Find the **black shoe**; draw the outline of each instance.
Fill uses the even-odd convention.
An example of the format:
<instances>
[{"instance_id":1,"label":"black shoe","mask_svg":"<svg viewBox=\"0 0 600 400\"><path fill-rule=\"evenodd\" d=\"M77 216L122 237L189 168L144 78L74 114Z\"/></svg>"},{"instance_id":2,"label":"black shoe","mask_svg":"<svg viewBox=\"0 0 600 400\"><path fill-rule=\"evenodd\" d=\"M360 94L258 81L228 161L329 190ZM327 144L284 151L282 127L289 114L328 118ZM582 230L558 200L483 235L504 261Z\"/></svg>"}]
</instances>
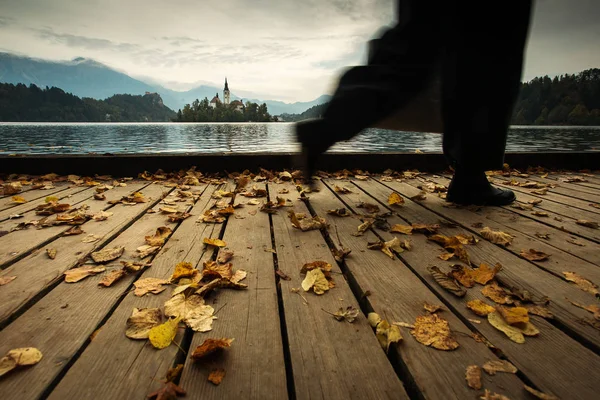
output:
<instances>
[{"instance_id":1,"label":"black shoe","mask_svg":"<svg viewBox=\"0 0 600 400\"><path fill-rule=\"evenodd\" d=\"M517 199L513 191L506 189L500 189L492 186L483 172L479 174L461 174L457 172L449 185L447 194L446 201L463 205L477 205L500 206L508 205Z\"/></svg>"},{"instance_id":2,"label":"black shoe","mask_svg":"<svg viewBox=\"0 0 600 400\"><path fill-rule=\"evenodd\" d=\"M312 178L320 155L327 150L326 142L323 135L325 134L322 120L316 119L314 120L303 121L296 124L296 139L301 145L301 154L297 160L302 171L304 180L309 186L313 186L314 182Z\"/></svg>"}]
</instances>

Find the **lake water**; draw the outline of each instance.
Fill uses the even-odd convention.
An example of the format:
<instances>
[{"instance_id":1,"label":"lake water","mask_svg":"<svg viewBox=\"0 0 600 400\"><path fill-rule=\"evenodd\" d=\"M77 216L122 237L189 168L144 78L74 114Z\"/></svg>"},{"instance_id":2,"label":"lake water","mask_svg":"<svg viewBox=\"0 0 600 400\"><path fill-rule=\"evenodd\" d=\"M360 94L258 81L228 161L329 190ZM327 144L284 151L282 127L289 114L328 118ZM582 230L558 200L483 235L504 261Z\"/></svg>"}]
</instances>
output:
<instances>
[{"instance_id":1,"label":"lake water","mask_svg":"<svg viewBox=\"0 0 600 400\"><path fill-rule=\"evenodd\" d=\"M294 138L293 123L124 123L1 123L0 128L0 154L46 154L127 153L256 152L294 152L300 149ZM600 150L600 127L511 127L506 150L510 152L535 151L591 151ZM375 129L367 129L350 141L337 143L330 151L335 152L412 152L418 149L424 152L441 152L441 134L404 132Z\"/></svg>"}]
</instances>

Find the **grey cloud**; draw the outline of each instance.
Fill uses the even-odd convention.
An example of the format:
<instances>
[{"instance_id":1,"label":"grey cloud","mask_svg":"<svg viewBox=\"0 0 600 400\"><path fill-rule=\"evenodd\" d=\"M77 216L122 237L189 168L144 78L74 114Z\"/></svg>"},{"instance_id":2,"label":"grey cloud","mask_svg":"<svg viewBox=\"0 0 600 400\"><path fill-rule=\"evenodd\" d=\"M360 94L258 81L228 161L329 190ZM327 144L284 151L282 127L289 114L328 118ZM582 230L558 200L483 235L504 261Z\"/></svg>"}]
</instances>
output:
<instances>
[{"instance_id":1,"label":"grey cloud","mask_svg":"<svg viewBox=\"0 0 600 400\"><path fill-rule=\"evenodd\" d=\"M0 16L0 28L6 27L13 24L16 20L13 18L12 17Z\"/></svg>"},{"instance_id":2,"label":"grey cloud","mask_svg":"<svg viewBox=\"0 0 600 400\"><path fill-rule=\"evenodd\" d=\"M56 33L52 29L46 28L44 29L32 29L41 38L51 41L51 42L63 44L70 47L76 47L94 50L111 50L121 52L131 52L140 50L140 46L135 44L118 42L114 42L110 40L76 35Z\"/></svg>"}]
</instances>

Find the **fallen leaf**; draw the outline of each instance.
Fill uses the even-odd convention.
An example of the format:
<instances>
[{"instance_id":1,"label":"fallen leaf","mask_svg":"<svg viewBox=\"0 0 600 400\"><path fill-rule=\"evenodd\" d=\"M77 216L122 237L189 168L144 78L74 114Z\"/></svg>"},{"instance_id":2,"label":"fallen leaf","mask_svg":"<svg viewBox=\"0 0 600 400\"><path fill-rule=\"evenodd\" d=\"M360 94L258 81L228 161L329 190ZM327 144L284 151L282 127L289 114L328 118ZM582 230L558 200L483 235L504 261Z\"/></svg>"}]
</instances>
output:
<instances>
[{"instance_id":1,"label":"fallen leaf","mask_svg":"<svg viewBox=\"0 0 600 400\"><path fill-rule=\"evenodd\" d=\"M585 220L576 220L576 224L591 228L596 229L600 228L599 227L598 223L596 222Z\"/></svg>"},{"instance_id":2,"label":"fallen leaf","mask_svg":"<svg viewBox=\"0 0 600 400\"><path fill-rule=\"evenodd\" d=\"M113 284L127 275L127 271L125 269L121 269L119 270L114 270L109 273L110 274L105 275L101 281L97 284L105 287L109 287Z\"/></svg>"},{"instance_id":3,"label":"fallen leaf","mask_svg":"<svg viewBox=\"0 0 600 400\"><path fill-rule=\"evenodd\" d=\"M579 176L572 176L574 177L569 177L561 179L561 181L568 183L579 182L586 182L588 181L584 178Z\"/></svg>"},{"instance_id":4,"label":"fallen leaf","mask_svg":"<svg viewBox=\"0 0 600 400\"><path fill-rule=\"evenodd\" d=\"M111 261L116 259L120 257L123 253L125 249L124 245L119 247L106 248L91 254L92 259L97 263L103 263Z\"/></svg>"},{"instance_id":5,"label":"fallen leaf","mask_svg":"<svg viewBox=\"0 0 600 400\"><path fill-rule=\"evenodd\" d=\"M513 341L517 343L524 343L525 341L523 334L521 330L506 323L506 322L498 312L495 311L488 314L488 321L492 326L501 331Z\"/></svg>"},{"instance_id":6,"label":"fallen leaf","mask_svg":"<svg viewBox=\"0 0 600 400\"><path fill-rule=\"evenodd\" d=\"M366 209L369 214L376 214L380 212L380 209L378 205L372 203L364 202L363 203L362 201L357 204L357 208L362 208Z\"/></svg>"},{"instance_id":7,"label":"fallen leaf","mask_svg":"<svg viewBox=\"0 0 600 400\"><path fill-rule=\"evenodd\" d=\"M413 228L412 226L397 224L391 226L390 232L395 233L400 233L408 235L412 235Z\"/></svg>"},{"instance_id":8,"label":"fallen leaf","mask_svg":"<svg viewBox=\"0 0 600 400\"><path fill-rule=\"evenodd\" d=\"M6 285L7 284L11 282L18 277L16 276L6 276L4 277L0 277L0 286Z\"/></svg>"},{"instance_id":9,"label":"fallen leaf","mask_svg":"<svg viewBox=\"0 0 600 400\"><path fill-rule=\"evenodd\" d=\"M355 321L359 314L359 310L353 307L353 306L349 306L345 309L341 306L338 311L334 314L333 315L336 320L341 321L345 320L350 323L351 323Z\"/></svg>"},{"instance_id":10,"label":"fallen leaf","mask_svg":"<svg viewBox=\"0 0 600 400\"><path fill-rule=\"evenodd\" d=\"M514 301L511 295L506 293L496 282L492 282L486 285L481 291L484 296L499 304L512 304Z\"/></svg>"},{"instance_id":11,"label":"fallen leaf","mask_svg":"<svg viewBox=\"0 0 600 400\"><path fill-rule=\"evenodd\" d=\"M536 232L535 235L536 237L547 240L550 240L550 234L546 233L540 233Z\"/></svg>"},{"instance_id":12,"label":"fallen leaf","mask_svg":"<svg viewBox=\"0 0 600 400\"><path fill-rule=\"evenodd\" d=\"M559 398L553 395L546 394L531 387L525 384L524 385L524 389L531 394L539 399L544 400L559 400Z\"/></svg>"},{"instance_id":13,"label":"fallen leaf","mask_svg":"<svg viewBox=\"0 0 600 400\"><path fill-rule=\"evenodd\" d=\"M170 278L170 282L176 282L180 280L178 279L184 278L188 278L193 276L196 270L193 265L189 262L180 262L175 266L175 270Z\"/></svg>"},{"instance_id":14,"label":"fallen leaf","mask_svg":"<svg viewBox=\"0 0 600 400\"><path fill-rule=\"evenodd\" d=\"M391 324L398 326L411 329L414 329L414 324L411 324L403 322L394 322Z\"/></svg>"},{"instance_id":15,"label":"fallen leaf","mask_svg":"<svg viewBox=\"0 0 600 400\"><path fill-rule=\"evenodd\" d=\"M490 313L495 311L495 308L480 300L476 299L477 300L472 300L466 303L466 306L476 314L480 316L486 316Z\"/></svg>"},{"instance_id":16,"label":"fallen leaf","mask_svg":"<svg viewBox=\"0 0 600 400\"><path fill-rule=\"evenodd\" d=\"M198 221L201 221L205 223L222 223L224 222L226 218L218 213L216 210L206 210L203 215L199 217Z\"/></svg>"},{"instance_id":17,"label":"fallen leaf","mask_svg":"<svg viewBox=\"0 0 600 400\"><path fill-rule=\"evenodd\" d=\"M334 189L335 192L343 194L352 193L348 188L344 187L340 187L336 185L335 184Z\"/></svg>"},{"instance_id":18,"label":"fallen leaf","mask_svg":"<svg viewBox=\"0 0 600 400\"><path fill-rule=\"evenodd\" d=\"M485 227L479 232L483 237L493 243L498 244L505 246L509 246L514 238L514 236L504 232L500 231L492 231L489 227Z\"/></svg>"},{"instance_id":19,"label":"fallen leaf","mask_svg":"<svg viewBox=\"0 0 600 400\"><path fill-rule=\"evenodd\" d=\"M133 308L132 315L127 319L126 326L126 337L133 339L148 339L149 332L152 328L161 324L162 318L162 311L158 308Z\"/></svg>"},{"instance_id":20,"label":"fallen leaf","mask_svg":"<svg viewBox=\"0 0 600 400\"><path fill-rule=\"evenodd\" d=\"M367 220L357 227L357 232L352 234L354 236L361 236L365 232L372 226L374 221L372 220Z\"/></svg>"},{"instance_id":21,"label":"fallen leaf","mask_svg":"<svg viewBox=\"0 0 600 400\"><path fill-rule=\"evenodd\" d=\"M316 216L312 218L307 218L299 219L297 214L291 210L290 210L288 214L292 224L294 227L303 231L316 230L327 227L327 222L323 218Z\"/></svg>"},{"instance_id":22,"label":"fallen leaf","mask_svg":"<svg viewBox=\"0 0 600 400\"><path fill-rule=\"evenodd\" d=\"M13 370L18 367L35 365L43 358L42 353L37 348L29 347L24 348L18 348L10 350L0 361L0 377Z\"/></svg>"},{"instance_id":23,"label":"fallen leaf","mask_svg":"<svg viewBox=\"0 0 600 400\"><path fill-rule=\"evenodd\" d=\"M536 211L532 212L532 215L543 217L549 217L549 214L546 212L539 211Z\"/></svg>"},{"instance_id":24,"label":"fallen leaf","mask_svg":"<svg viewBox=\"0 0 600 400\"><path fill-rule=\"evenodd\" d=\"M159 248L161 247L157 246L144 245L137 248L136 251L139 258L142 259L151 255L155 253L161 249Z\"/></svg>"},{"instance_id":25,"label":"fallen leaf","mask_svg":"<svg viewBox=\"0 0 600 400\"><path fill-rule=\"evenodd\" d=\"M527 309L523 307L511 307L513 308L499 306L496 309L502 316L505 321L510 325L514 325L518 323L525 323L529 322L529 318Z\"/></svg>"},{"instance_id":26,"label":"fallen leaf","mask_svg":"<svg viewBox=\"0 0 600 400\"><path fill-rule=\"evenodd\" d=\"M424 201L426 198L427 191L421 190L417 195L410 197L411 200L416 201Z\"/></svg>"},{"instance_id":27,"label":"fallen leaf","mask_svg":"<svg viewBox=\"0 0 600 400\"><path fill-rule=\"evenodd\" d=\"M239 269L240 270L236 270L235 272L230 279L229 279L231 283L236 284L245 279L247 275L247 272L243 270Z\"/></svg>"},{"instance_id":28,"label":"fallen leaf","mask_svg":"<svg viewBox=\"0 0 600 400\"><path fill-rule=\"evenodd\" d=\"M11 182L9 183L5 183L3 186L3 195L10 195L15 194L22 191L22 186L20 182Z\"/></svg>"},{"instance_id":29,"label":"fallen leaf","mask_svg":"<svg viewBox=\"0 0 600 400\"><path fill-rule=\"evenodd\" d=\"M168 216L168 220L171 222L180 222L186 219L192 215L186 212L176 212L178 213L169 214Z\"/></svg>"},{"instance_id":30,"label":"fallen leaf","mask_svg":"<svg viewBox=\"0 0 600 400\"><path fill-rule=\"evenodd\" d=\"M320 268L316 268L307 272L306 276L301 285L304 291L308 292L312 288L315 294L319 295L324 293L329 290L329 284L323 272Z\"/></svg>"},{"instance_id":31,"label":"fallen leaf","mask_svg":"<svg viewBox=\"0 0 600 400\"><path fill-rule=\"evenodd\" d=\"M288 281L292 280L291 279L289 276L279 269L278 269L275 271L278 276L282 279Z\"/></svg>"},{"instance_id":32,"label":"fallen leaf","mask_svg":"<svg viewBox=\"0 0 600 400\"><path fill-rule=\"evenodd\" d=\"M450 330L448 322L434 313L417 317L413 328L410 332L415 338L419 342L425 345L441 350L452 350L458 348L459 344L453 337Z\"/></svg>"},{"instance_id":33,"label":"fallen leaf","mask_svg":"<svg viewBox=\"0 0 600 400\"><path fill-rule=\"evenodd\" d=\"M205 341L192 352L191 358L196 361L215 353L224 350L225 348L229 348L234 339L223 338L221 339L214 339L211 338L204 340Z\"/></svg>"},{"instance_id":34,"label":"fallen leaf","mask_svg":"<svg viewBox=\"0 0 600 400\"><path fill-rule=\"evenodd\" d=\"M388 204L391 205L401 205L405 203L404 198L399 195L398 193L394 192L393 192L389 195L388 200Z\"/></svg>"},{"instance_id":35,"label":"fallen leaf","mask_svg":"<svg viewBox=\"0 0 600 400\"><path fill-rule=\"evenodd\" d=\"M462 297L466 295L466 290L458 285L457 281L449 277L440 271L437 266L433 266L428 268L428 270L431 274L433 278L440 286L458 297Z\"/></svg>"},{"instance_id":36,"label":"fallen leaf","mask_svg":"<svg viewBox=\"0 0 600 400\"><path fill-rule=\"evenodd\" d=\"M352 214L345 208L337 208L339 209L335 209L327 210L328 215L329 214L334 215L341 217L344 217L349 216Z\"/></svg>"},{"instance_id":37,"label":"fallen leaf","mask_svg":"<svg viewBox=\"0 0 600 400\"><path fill-rule=\"evenodd\" d=\"M171 235L172 231L169 227L162 226L158 228L153 236L145 236L145 242L150 246L157 246L159 247L164 245L166 239Z\"/></svg>"},{"instance_id":38,"label":"fallen leaf","mask_svg":"<svg viewBox=\"0 0 600 400\"><path fill-rule=\"evenodd\" d=\"M174 383L169 381L169 382L165 383L163 387L147 396L149 399L156 398L156 400L174 400L178 397L187 395L184 389Z\"/></svg>"},{"instance_id":39,"label":"fallen leaf","mask_svg":"<svg viewBox=\"0 0 600 400\"><path fill-rule=\"evenodd\" d=\"M211 246L220 247L224 247L227 245L224 241L217 238L204 238L203 240L203 244L204 243Z\"/></svg>"},{"instance_id":40,"label":"fallen leaf","mask_svg":"<svg viewBox=\"0 0 600 400\"><path fill-rule=\"evenodd\" d=\"M94 234L88 234L84 239L83 237L82 242L85 243L92 243L98 241L101 237Z\"/></svg>"},{"instance_id":41,"label":"fallen leaf","mask_svg":"<svg viewBox=\"0 0 600 400\"><path fill-rule=\"evenodd\" d=\"M512 208L529 211L533 210L533 208L534 206L530 204L526 204L517 202L515 202L510 205L511 209Z\"/></svg>"},{"instance_id":42,"label":"fallen leaf","mask_svg":"<svg viewBox=\"0 0 600 400\"><path fill-rule=\"evenodd\" d=\"M142 296L148 293L159 294L167 288L162 285L168 285L169 281L163 279L157 278L145 278L137 280L134 284L135 288L134 293L137 296Z\"/></svg>"},{"instance_id":43,"label":"fallen leaf","mask_svg":"<svg viewBox=\"0 0 600 400\"><path fill-rule=\"evenodd\" d=\"M524 306L528 311L530 314L539 316L548 319L553 319L554 317L553 313L550 310L543 306L537 305L524 305Z\"/></svg>"},{"instance_id":44,"label":"fallen leaf","mask_svg":"<svg viewBox=\"0 0 600 400\"><path fill-rule=\"evenodd\" d=\"M510 400L509 398L503 395L489 391L488 389L485 389L484 395L479 397L479 399L484 400Z\"/></svg>"},{"instance_id":45,"label":"fallen leaf","mask_svg":"<svg viewBox=\"0 0 600 400\"><path fill-rule=\"evenodd\" d=\"M84 231L78 226L73 226L63 233L63 236L78 235L84 233Z\"/></svg>"},{"instance_id":46,"label":"fallen leaf","mask_svg":"<svg viewBox=\"0 0 600 400\"><path fill-rule=\"evenodd\" d=\"M184 366L184 364L179 364L175 367L171 368L168 370L165 378L167 382L172 382L174 381L180 376Z\"/></svg>"},{"instance_id":47,"label":"fallen leaf","mask_svg":"<svg viewBox=\"0 0 600 400\"><path fill-rule=\"evenodd\" d=\"M543 261L548 259L550 255L548 255L540 251L533 249L525 250L525 249L521 251L520 255L528 260L533 261Z\"/></svg>"},{"instance_id":48,"label":"fallen leaf","mask_svg":"<svg viewBox=\"0 0 600 400\"><path fill-rule=\"evenodd\" d=\"M600 203L589 203L590 206L595 208L600 209Z\"/></svg>"},{"instance_id":49,"label":"fallen leaf","mask_svg":"<svg viewBox=\"0 0 600 400\"><path fill-rule=\"evenodd\" d=\"M566 280L574 283L582 290L597 296L599 295L598 286L592 282L582 277L574 272L563 272L564 276L565 276Z\"/></svg>"},{"instance_id":50,"label":"fallen leaf","mask_svg":"<svg viewBox=\"0 0 600 400\"><path fill-rule=\"evenodd\" d=\"M565 240L567 241L567 242L581 247L585 247L585 243L584 245L583 243L578 241L577 239L573 238L569 238Z\"/></svg>"},{"instance_id":51,"label":"fallen leaf","mask_svg":"<svg viewBox=\"0 0 600 400\"><path fill-rule=\"evenodd\" d=\"M437 232L439 230L440 226L439 224L429 224L413 223L412 226L413 232L418 232L426 234L433 234Z\"/></svg>"},{"instance_id":52,"label":"fallen leaf","mask_svg":"<svg viewBox=\"0 0 600 400\"><path fill-rule=\"evenodd\" d=\"M332 252L336 261L341 262L351 253L351 250L343 247L339 248L339 249L336 247L332 249Z\"/></svg>"},{"instance_id":53,"label":"fallen leaf","mask_svg":"<svg viewBox=\"0 0 600 400\"><path fill-rule=\"evenodd\" d=\"M102 211L101 211L100 212L92 216L92 219L99 222L99 221L103 221L108 219L108 218L114 214L112 212Z\"/></svg>"},{"instance_id":54,"label":"fallen leaf","mask_svg":"<svg viewBox=\"0 0 600 400\"><path fill-rule=\"evenodd\" d=\"M218 368L213 370L209 373L208 380L208 381L218 386L222 381L225 375L225 370L221 368Z\"/></svg>"},{"instance_id":55,"label":"fallen leaf","mask_svg":"<svg viewBox=\"0 0 600 400\"><path fill-rule=\"evenodd\" d=\"M479 390L482 386L481 379L481 369L476 365L471 365L466 367L466 379L469 387L473 389Z\"/></svg>"},{"instance_id":56,"label":"fallen leaf","mask_svg":"<svg viewBox=\"0 0 600 400\"><path fill-rule=\"evenodd\" d=\"M233 258L235 252L222 249L220 249L217 258L217 263L222 264L224 264L228 262Z\"/></svg>"},{"instance_id":57,"label":"fallen leaf","mask_svg":"<svg viewBox=\"0 0 600 400\"><path fill-rule=\"evenodd\" d=\"M165 322L150 329L148 333L148 338L150 342L154 347L158 349L162 349L167 347L171 344L177 333L179 321L179 317L175 319L170 319Z\"/></svg>"},{"instance_id":58,"label":"fallen leaf","mask_svg":"<svg viewBox=\"0 0 600 400\"><path fill-rule=\"evenodd\" d=\"M159 208L159 211L165 214L172 214L177 213L180 211L175 207L165 206Z\"/></svg>"},{"instance_id":59,"label":"fallen leaf","mask_svg":"<svg viewBox=\"0 0 600 400\"><path fill-rule=\"evenodd\" d=\"M534 206L539 204L542 203L542 199L531 199L533 200L529 200L528 203L534 205Z\"/></svg>"},{"instance_id":60,"label":"fallen leaf","mask_svg":"<svg viewBox=\"0 0 600 400\"><path fill-rule=\"evenodd\" d=\"M438 255L438 258L443 259L441 260L447 261L455 257L455 254L453 253L449 253L448 252Z\"/></svg>"},{"instance_id":61,"label":"fallen leaf","mask_svg":"<svg viewBox=\"0 0 600 400\"><path fill-rule=\"evenodd\" d=\"M101 201L106 200L106 196L103 194L99 193L95 193L94 195L94 199L97 200Z\"/></svg>"},{"instance_id":62,"label":"fallen leaf","mask_svg":"<svg viewBox=\"0 0 600 400\"><path fill-rule=\"evenodd\" d=\"M105 267L97 266L82 266L84 267L73 268L64 272L65 278L65 282L72 283L77 282L89 276L97 274L106 270Z\"/></svg>"},{"instance_id":63,"label":"fallen leaf","mask_svg":"<svg viewBox=\"0 0 600 400\"><path fill-rule=\"evenodd\" d=\"M197 332L207 332L212 330L212 323L214 319L213 315L215 310L212 306L206 305L204 299L199 294L194 294L186 297L184 293L179 293L164 303L164 312L166 316L180 318L188 327Z\"/></svg>"},{"instance_id":64,"label":"fallen leaf","mask_svg":"<svg viewBox=\"0 0 600 400\"><path fill-rule=\"evenodd\" d=\"M441 305L434 305L424 301L423 308L430 313L434 313L438 311L443 310Z\"/></svg>"},{"instance_id":65,"label":"fallen leaf","mask_svg":"<svg viewBox=\"0 0 600 400\"><path fill-rule=\"evenodd\" d=\"M217 278L222 278L231 279L233 274L232 267L232 263L223 264L219 264L214 261L207 261L209 262L204 262L203 267L202 274L204 278L211 280Z\"/></svg>"},{"instance_id":66,"label":"fallen leaf","mask_svg":"<svg viewBox=\"0 0 600 400\"><path fill-rule=\"evenodd\" d=\"M517 368L513 364L508 361L504 360L492 360L494 361L489 361L483 364L482 368L490 375L495 375L496 372L517 373Z\"/></svg>"},{"instance_id":67,"label":"fallen leaf","mask_svg":"<svg viewBox=\"0 0 600 400\"><path fill-rule=\"evenodd\" d=\"M15 203L22 204L22 203L26 203L27 201L24 197L20 196L13 196L11 200Z\"/></svg>"},{"instance_id":68,"label":"fallen leaf","mask_svg":"<svg viewBox=\"0 0 600 400\"><path fill-rule=\"evenodd\" d=\"M470 269L462 265L451 265L452 270L449 272L448 276L455 279L457 281L463 286L469 288L473 287L475 283L473 276L473 270Z\"/></svg>"},{"instance_id":69,"label":"fallen leaf","mask_svg":"<svg viewBox=\"0 0 600 400\"><path fill-rule=\"evenodd\" d=\"M57 251L56 249L52 249L48 248L46 251L48 257L53 260L55 259L57 255Z\"/></svg>"},{"instance_id":70,"label":"fallen leaf","mask_svg":"<svg viewBox=\"0 0 600 400\"><path fill-rule=\"evenodd\" d=\"M477 284L485 285L494 278L497 273L502 270L502 267L498 262L492 270L487 264L482 263L478 268L474 269L471 273L473 279Z\"/></svg>"},{"instance_id":71,"label":"fallen leaf","mask_svg":"<svg viewBox=\"0 0 600 400\"><path fill-rule=\"evenodd\" d=\"M587 306L585 306L575 302L569 300L569 302L575 306L583 309L592 313L594 317L596 320L600 320L600 308L599 306L594 304Z\"/></svg>"},{"instance_id":72,"label":"fallen leaf","mask_svg":"<svg viewBox=\"0 0 600 400\"><path fill-rule=\"evenodd\" d=\"M398 238L395 237L389 241L385 242L381 241L377 242L368 242L367 247L369 249L376 250L380 250L390 258L394 259L394 255L392 249L398 252L402 252L402 244Z\"/></svg>"},{"instance_id":73,"label":"fallen leaf","mask_svg":"<svg viewBox=\"0 0 600 400\"><path fill-rule=\"evenodd\" d=\"M120 264L122 264L124 269L129 272L137 272L146 267L148 267L152 265L148 263L143 263L127 261L120 261Z\"/></svg>"}]
</instances>

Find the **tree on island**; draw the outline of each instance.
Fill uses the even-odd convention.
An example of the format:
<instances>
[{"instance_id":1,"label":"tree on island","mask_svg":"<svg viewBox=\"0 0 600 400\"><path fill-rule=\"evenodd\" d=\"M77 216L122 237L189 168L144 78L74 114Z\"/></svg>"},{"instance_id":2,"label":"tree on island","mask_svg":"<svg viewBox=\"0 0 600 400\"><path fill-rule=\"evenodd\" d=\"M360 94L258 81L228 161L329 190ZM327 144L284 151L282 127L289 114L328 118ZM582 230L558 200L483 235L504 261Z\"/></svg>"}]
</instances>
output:
<instances>
[{"instance_id":1,"label":"tree on island","mask_svg":"<svg viewBox=\"0 0 600 400\"><path fill-rule=\"evenodd\" d=\"M211 107L208 98L205 97L202 101L196 100L190 104L186 104L182 109L178 110L177 115L172 122L277 122L277 117L271 116L268 112L267 105L264 103L260 105L256 103L247 102L241 111L234 106L217 102L215 108Z\"/></svg>"}]
</instances>

